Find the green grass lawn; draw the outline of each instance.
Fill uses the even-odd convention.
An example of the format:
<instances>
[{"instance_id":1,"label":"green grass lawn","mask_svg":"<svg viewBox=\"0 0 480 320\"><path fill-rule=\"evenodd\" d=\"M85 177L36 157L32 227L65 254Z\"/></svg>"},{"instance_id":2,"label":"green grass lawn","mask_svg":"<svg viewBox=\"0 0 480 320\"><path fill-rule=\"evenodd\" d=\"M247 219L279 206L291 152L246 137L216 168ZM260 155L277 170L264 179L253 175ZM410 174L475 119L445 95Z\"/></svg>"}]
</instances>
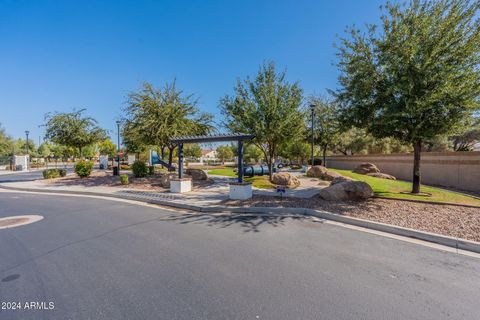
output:
<instances>
[{"instance_id":1,"label":"green grass lawn","mask_svg":"<svg viewBox=\"0 0 480 320\"><path fill-rule=\"evenodd\" d=\"M276 187L277 186L269 181L269 176L267 175L265 175L263 176L245 177L245 182L249 182L252 183L252 186L257 188L266 189L275 189Z\"/></svg>"},{"instance_id":2,"label":"green grass lawn","mask_svg":"<svg viewBox=\"0 0 480 320\"><path fill-rule=\"evenodd\" d=\"M269 181L269 177L270 176L266 175L265 176L261 176L247 177L244 178L245 182L249 182L253 184L251 185L254 187L265 189L272 189L276 186ZM236 172L235 173L233 168L220 168L218 169L209 170L207 174L218 175L219 175L231 177L237 177L237 173Z\"/></svg>"},{"instance_id":3,"label":"green grass lawn","mask_svg":"<svg viewBox=\"0 0 480 320\"><path fill-rule=\"evenodd\" d=\"M213 169L208 171L208 174L225 176L232 177L237 177L237 173L236 172L235 173L233 168L220 168L216 169Z\"/></svg>"},{"instance_id":4,"label":"green grass lawn","mask_svg":"<svg viewBox=\"0 0 480 320\"><path fill-rule=\"evenodd\" d=\"M370 185L377 196L389 198L415 200L431 202L445 202L480 206L480 198L475 197L439 188L432 187L421 185L421 192L428 193L432 195L431 197L423 196L418 196L401 193L403 192L411 192L412 183L403 181L383 179L360 174L352 173L354 172L348 170L328 169L334 171L335 171L347 177L366 182Z\"/></svg>"}]
</instances>

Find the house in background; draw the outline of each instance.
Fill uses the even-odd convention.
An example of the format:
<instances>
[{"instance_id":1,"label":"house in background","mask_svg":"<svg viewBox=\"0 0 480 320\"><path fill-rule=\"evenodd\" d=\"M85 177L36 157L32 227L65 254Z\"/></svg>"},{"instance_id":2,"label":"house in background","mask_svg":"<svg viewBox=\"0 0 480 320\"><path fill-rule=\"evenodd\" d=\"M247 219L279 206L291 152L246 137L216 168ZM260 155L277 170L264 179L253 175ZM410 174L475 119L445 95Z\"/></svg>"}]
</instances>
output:
<instances>
[{"instance_id":1,"label":"house in background","mask_svg":"<svg viewBox=\"0 0 480 320\"><path fill-rule=\"evenodd\" d=\"M214 161L218 161L217 151L212 149L202 149L202 155L200 159L200 162L205 163L203 162Z\"/></svg>"}]
</instances>

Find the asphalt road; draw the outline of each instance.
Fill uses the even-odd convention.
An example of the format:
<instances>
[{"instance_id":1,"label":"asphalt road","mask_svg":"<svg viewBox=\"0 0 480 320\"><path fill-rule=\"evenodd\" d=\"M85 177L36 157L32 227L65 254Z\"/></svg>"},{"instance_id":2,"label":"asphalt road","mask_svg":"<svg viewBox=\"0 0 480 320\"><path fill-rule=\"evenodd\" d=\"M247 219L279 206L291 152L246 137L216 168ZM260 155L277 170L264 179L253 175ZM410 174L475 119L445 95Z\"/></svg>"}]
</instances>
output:
<instances>
[{"instance_id":1,"label":"asphalt road","mask_svg":"<svg viewBox=\"0 0 480 320\"><path fill-rule=\"evenodd\" d=\"M15 172L7 174L0 174L0 183L9 182L30 181L41 179L43 179L42 170L32 170L34 171L19 172ZM73 172L73 167L68 167L67 170L68 174ZM59 166L59 168L64 168L60 166Z\"/></svg>"},{"instance_id":2,"label":"asphalt road","mask_svg":"<svg viewBox=\"0 0 480 320\"><path fill-rule=\"evenodd\" d=\"M0 217L27 214L41 214L46 218L36 223L9 229L0 229L0 301L5 302L36 302L53 303L54 310L0 310L0 319L296 319L480 319L480 259L452 253L304 218L254 217L214 217L206 215L189 217L160 209L121 202L83 197L68 197L0 192Z\"/></svg>"}]
</instances>

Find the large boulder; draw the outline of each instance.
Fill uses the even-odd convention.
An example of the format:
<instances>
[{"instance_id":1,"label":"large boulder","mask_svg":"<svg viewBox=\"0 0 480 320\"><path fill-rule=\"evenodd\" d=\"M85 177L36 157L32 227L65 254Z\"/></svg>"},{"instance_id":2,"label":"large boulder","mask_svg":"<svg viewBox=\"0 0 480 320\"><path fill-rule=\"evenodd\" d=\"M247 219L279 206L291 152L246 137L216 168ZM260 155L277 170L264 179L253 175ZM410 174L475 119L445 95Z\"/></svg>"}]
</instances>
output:
<instances>
[{"instance_id":1,"label":"large boulder","mask_svg":"<svg viewBox=\"0 0 480 320\"><path fill-rule=\"evenodd\" d=\"M196 169L190 168L188 169L186 169L185 172L186 174L191 176L193 180L207 180L208 178L206 172L200 169Z\"/></svg>"},{"instance_id":2,"label":"large boulder","mask_svg":"<svg viewBox=\"0 0 480 320\"><path fill-rule=\"evenodd\" d=\"M321 178L323 174L323 173L327 171L327 168L323 166L319 165L315 165L317 166L311 166L306 173L308 177Z\"/></svg>"},{"instance_id":3,"label":"large boulder","mask_svg":"<svg viewBox=\"0 0 480 320\"><path fill-rule=\"evenodd\" d=\"M393 176L385 173L367 173L368 177L369 176L385 179L396 180L396 177Z\"/></svg>"},{"instance_id":4,"label":"large boulder","mask_svg":"<svg viewBox=\"0 0 480 320\"><path fill-rule=\"evenodd\" d=\"M327 181L333 181L334 179L343 177L342 175L334 171L330 171L328 170L322 174L321 179Z\"/></svg>"},{"instance_id":5,"label":"large boulder","mask_svg":"<svg viewBox=\"0 0 480 320\"><path fill-rule=\"evenodd\" d=\"M338 177L341 177L342 175L334 171L329 171L326 167L319 165L315 166L312 166L307 172L307 176L310 177L318 178L322 180L329 181L331 181Z\"/></svg>"},{"instance_id":6,"label":"large boulder","mask_svg":"<svg viewBox=\"0 0 480 320\"><path fill-rule=\"evenodd\" d=\"M369 198L374 195L372 188L366 183L361 181L350 180L337 183L325 188L321 189L319 193L320 197L325 200L364 200Z\"/></svg>"},{"instance_id":7,"label":"large boulder","mask_svg":"<svg viewBox=\"0 0 480 320\"><path fill-rule=\"evenodd\" d=\"M371 163L362 163L353 170L353 172L360 174L377 173L381 172L380 171L377 166Z\"/></svg>"},{"instance_id":8,"label":"large boulder","mask_svg":"<svg viewBox=\"0 0 480 320\"><path fill-rule=\"evenodd\" d=\"M295 188L299 186L300 182L298 178L294 176L287 172L280 172L282 173L277 173L273 175L272 179L274 184L285 186L289 188Z\"/></svg>"},{"instance_id":9,"label":"large boulder","mask_svg":"<svg viewBox=\"0 0 480 320\"><path fill-rule=\"evenodd\" d=\"M340 176L335 178L331 181L330 185L334 185L340 183L348 181L355 181L351 178L343 176Z\"/></svg>"}]
</instances>

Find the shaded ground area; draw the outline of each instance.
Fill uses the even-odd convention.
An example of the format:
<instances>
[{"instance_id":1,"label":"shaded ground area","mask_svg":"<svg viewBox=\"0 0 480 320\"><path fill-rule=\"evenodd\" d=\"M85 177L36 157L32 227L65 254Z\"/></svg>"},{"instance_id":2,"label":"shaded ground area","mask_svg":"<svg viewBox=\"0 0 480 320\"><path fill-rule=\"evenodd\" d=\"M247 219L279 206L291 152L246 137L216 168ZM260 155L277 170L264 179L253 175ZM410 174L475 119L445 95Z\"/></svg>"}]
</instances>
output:
<instances>
[{"instance_id":1,"label":"shaded ground area","mask_svg":"<svg viewBox=\"0 0 480 320\"><path fill-rule=\"evenodd\" d=\"M480 208L448 205L441 205L425 203L419 203L397 200L377 199L361 202L335 202L325 201L316 197L308 199L281 198L266 196L254 196L252 199L243 201L226 200L221 204L235 206L274 207L300 207L316 209L389 224L466 239L476 241L480 241Z\"/></svg>"},{"instance_id":2,"label":"shaded ground area","mask_svg":"<svg viewBox=\"0 0 480 320\"><path fill-rule=\"evenodd\" d=\"M129 174L129 185L122 185L118 176L114 176L110 173L102 172L92 172L91 176L86 178L81 179L75 175L76 176L69 176L61 178L42 180L45 184L49 184L57 186L75 186L92 187L96 186L128 188L144 190L153 190L163 192L170 191L166 188L163 188L160 184L160 174L156 174L142 178L136 178L131 174ZM200 181L198 180L193 180L193 190L214 184L212 179Z\"/></svg>"}]
</instances>

